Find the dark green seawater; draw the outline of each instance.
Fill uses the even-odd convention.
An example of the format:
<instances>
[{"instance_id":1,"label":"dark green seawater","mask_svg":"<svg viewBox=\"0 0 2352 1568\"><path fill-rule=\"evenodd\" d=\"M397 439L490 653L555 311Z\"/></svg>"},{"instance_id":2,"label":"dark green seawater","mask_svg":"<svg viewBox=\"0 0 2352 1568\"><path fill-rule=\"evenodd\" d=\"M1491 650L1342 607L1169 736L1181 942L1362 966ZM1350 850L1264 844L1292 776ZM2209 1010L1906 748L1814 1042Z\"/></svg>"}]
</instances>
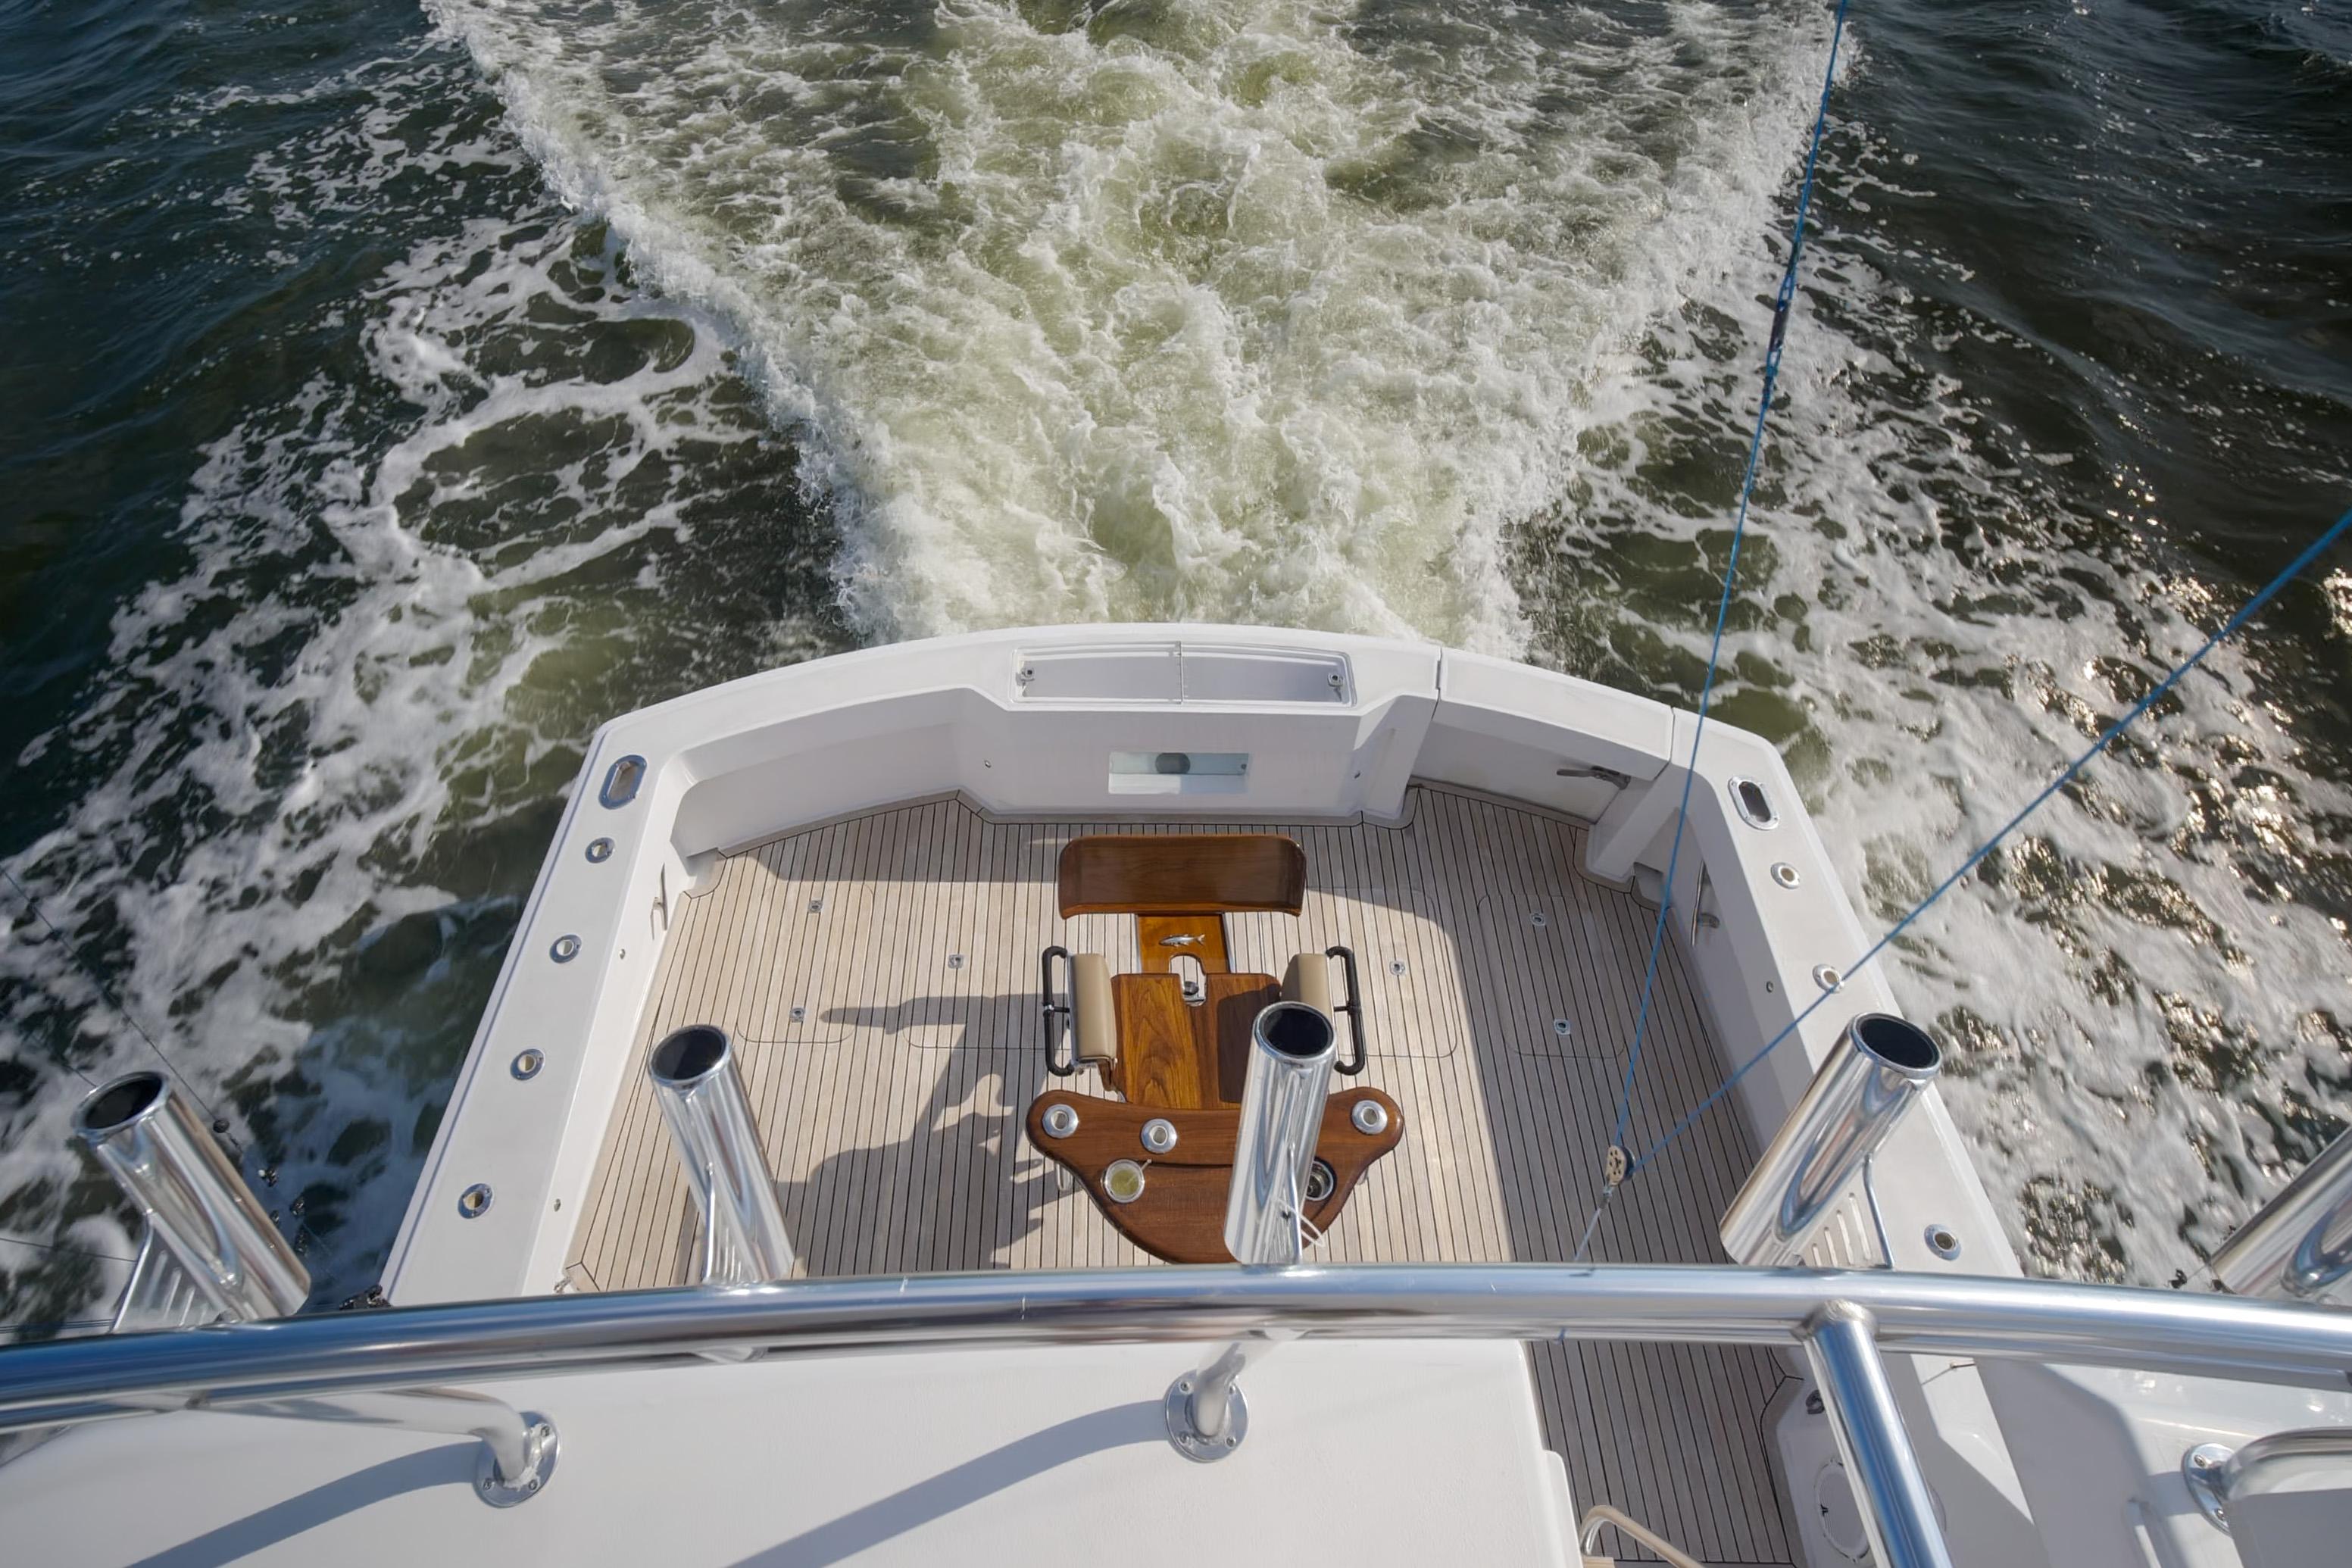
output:
<instances>
[{"instance_id":1,"label":"dark green seawater","mask_svg":"<svg viewBox=\"0 0 2352 1568\"><path fill-rule=\"evenodd\" d=\"M0 1L0 1316L31 1324L83 1319L108 1296L133 1237L66 1131L85 1084L163 1057L221 1116L331 1300L373 1280L589 733L604 718L716 680L867 642L996 625L1108 617L1255 619L1429 637L1507 653L1682 703L1694 700L1829 14L1813 4L806 3L320 5L290 14L184 0ZM1717 711L1781 743L1868 926L1888 922L2352 498L2352 9L2226 0L2087 7L2013 0L1964 7L1856 6ZM2169 1279L2351 1116L2352 559L2323 565L2041 818L1893 959L1896 992L1958 1049L1949 1097L2031 1267L2095 1278ZM1637 1133L1683 1109L1643 1100Z\"/></svg>"}]
</instances>

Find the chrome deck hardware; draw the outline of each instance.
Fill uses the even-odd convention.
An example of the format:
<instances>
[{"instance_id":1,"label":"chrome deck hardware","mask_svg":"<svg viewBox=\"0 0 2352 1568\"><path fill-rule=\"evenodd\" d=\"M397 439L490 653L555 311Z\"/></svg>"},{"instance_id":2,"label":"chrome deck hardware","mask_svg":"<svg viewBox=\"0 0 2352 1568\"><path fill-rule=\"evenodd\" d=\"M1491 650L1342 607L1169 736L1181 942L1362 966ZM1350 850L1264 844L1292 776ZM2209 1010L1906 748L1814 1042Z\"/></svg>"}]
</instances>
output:
<instances>
[{"instance_id":1,"label":"chrome deck hardware","mask_svg":"<svg viewBox=\"0 0 2352 1568\"><path fill-rule=\"evenodd\" d=\"M1720 1222L1720 1235L1732 1258L1767 1268L1799 1261L1837 1199L1921 1091L1940 1072L1941 1050L1927 1033L1892 1014L1866 1014L1855 1018L1758 1162Z\"/></svg>"},{"instance_id":2,"label":"chrome deck hardware","mask_svg":"<svg viewBox=\"0 0 2352 1568\"><path fill-rule=\"evenodd\" d=\"M704 1024L675 1030L656 1046L648 1058L647 1073L703 1216L705 1237L702 1279L704 1283L746 1285L785 1279L795 1258L772 1177L725 1031Z\"/></svg>"},{"instance_id":3,"label":"chrome deck hardware","mask_svg":"<svg viewBox=\"0 0 2352 1568\"><path fill-rule=\"evenodd\" d=\"M74 1131L145 1217L148 1233L116 1317L116 1330L172 1326L215 1318L248 1322L292 1316L309 1297L310 1276L215 1137L159 1072L138 1072L112 1080L86 1097L74 1115Z\"/></svg>"},{"instance_id":4,"label":"chrome deck hardware","mask_svg":"<svg viewBox=\"0 0 2352 1568\"><path fill-rule=\"evenodd\" d=\"M2225 1532L2233 1530L2229 1507L2233 1500L2287 1489L2294 1482L2315 1472L2341 1481L2352 1462L2352 1427L2316 1427L2273 1433L2255 1439L2234 1450L2221 1443L2200 1443L2185 1453L2181 1468L2183 1480L2205 1518Z\"/></svg>"},{"instance_id":5,"label":"chrome deck hardware","mask_svg":"<svg viewBox=\"0 0 2352 1568\"><path fill-rule=\"evenodd\" d=\"M2212 1258L2213 1275L2231 1292L2352 1307L2352 1130L2340 1135L2239 1229Z\"/></svg>"}]
</instances>

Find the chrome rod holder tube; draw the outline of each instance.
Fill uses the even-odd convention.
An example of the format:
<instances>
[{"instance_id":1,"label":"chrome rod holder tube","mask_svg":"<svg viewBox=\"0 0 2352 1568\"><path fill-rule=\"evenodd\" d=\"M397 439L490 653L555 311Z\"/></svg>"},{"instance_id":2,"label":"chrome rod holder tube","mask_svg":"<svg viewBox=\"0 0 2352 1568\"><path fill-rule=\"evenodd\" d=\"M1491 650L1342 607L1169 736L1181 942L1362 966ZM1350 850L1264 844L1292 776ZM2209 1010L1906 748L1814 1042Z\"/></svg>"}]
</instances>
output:
<instances>
[{"instance_id":1,"label":"chrome rod holder tube","mask_svg":"<svg viewBox=\"0 0 2352 1568\"><path fill-rule=\"evenodd\" d=\"M2352 1130L2345 1131L2263 1205L2215 1255L2210 1268L2215 1278L2232 1293L2337 1306L2352 1306Z\"/></svg>"},{"instance_id":2,"label":"chrome rod holder tube","mask_svg":"<svg viewBox=\"0 0 2352 1568\"><path fill-rule=\"evenodd\" d=\"M1798 1261L1851 1180L1940 1070L1942 1051L1926 1032L1891 1014L1864 1014L1853 1019L1759 1161L1721 1220L1720 1236L1730 1257L1742 1263L1772 1268Z\"/></svg>"},{"instance_id":3,"label":"chrome rod holder tube","mask_svg":"<svg viewBox=\"0 0 2352 1568\"><path fill-rule=\"evenodd\" d=\"M2352 1472L2352 1427L2317 1427L2268 1434L2234 1449L2218 1442L2196 1445L2184 1455L2181 1470L2184 1482L2205 1518L2225 1532L2232 1531L2230 1505L2237 1500L2285 1489L2305 1477L2319 1473L2341 1482Z\"/></svg>"},{"instance_id":4,"label":"chrome rod holder tube","mask_svg":"<svg viewBox=\"0 0 2352 1568\"><path fill-rule=\"evenodd\" d=\"M150 1247L159 1244L217 1316L239 1322L291 1317L308 1299L310 1276L215 1136L159 1072L137 1072L115 1079L90 1092L74 1112L73 1131L143 1215L150 1230Z\"/></svg>"},{"instance_id":5,"label":"chrome rod holder tube","mask_svg":"<svg viewBox=\"0 0 2352 1568\"><path fill-rule=\"evenodd\" d=\"M1859 1503L1874 1561L1886 1568L1952 1568L1933 1500L1874 1342L1875 1322L1869 1311L1845 1300L1832 1300L1805 1325L1803 1340L1810 1368L1832 1423L1837 1447Z\"/></svg>"},{"instance_id":6,"label":"chrome rod holder tube","mask_svg":"<svg viewBox=\"0 0 2352 1568\"><path fill-rule=\"evenodd\" d=\"M1263 1010L1254 1022L1223 1229L1224 1244L1237 1263L1256 1266L1288 1266L1300 1261L1305 1184L1315 1152L1335 1059L1337 1037L1330 1017L1307 1003L1279 1002Z\"/></svg>"},{"instance_id":7,"label":"chrome rod holder tube","mask_svg":"<svg viewBox=\"0 0 2352 1568\"><path fill-rule=\"evenodd\" d=\"M748 1285L786 1279L795 1258L772 1178L726 1032L702 1024L675 1030L656 1045L648 1058L647 1073L705 1221L703 1279L706 1284Z\"/></svg>"}]
</instances>

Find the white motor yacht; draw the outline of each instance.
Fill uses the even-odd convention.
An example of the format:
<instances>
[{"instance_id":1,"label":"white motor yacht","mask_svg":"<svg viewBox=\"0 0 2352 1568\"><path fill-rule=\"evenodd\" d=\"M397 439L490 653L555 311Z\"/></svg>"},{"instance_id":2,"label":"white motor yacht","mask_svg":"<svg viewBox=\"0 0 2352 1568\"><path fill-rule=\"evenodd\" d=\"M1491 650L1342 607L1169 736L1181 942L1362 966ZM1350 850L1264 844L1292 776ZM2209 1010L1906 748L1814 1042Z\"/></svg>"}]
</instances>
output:
<instances>
[{"instance_id":1,"label":"white motor yacht","mask_svg":"<svg viewBox=\"0 0 2352 1568\"><path fill-rule=\"evenodd\" d=\"M2190 1568L2342 1562L2352 1530L2352 1142L2336 1147L2240 1234L2208 1280L2174 1292L2025 1279L1936 1089L1944 1049L1858 958L1871 945L1781 759L1759 738L1583 680L1426 645L1252 626L1121 626L1013 630L880 647L737 680L613 721L591 745L376 1291L343 1310L302 1310L309 1279L211 1132L160 1075L118 1079L83 1104L76 1129L150 1227L110 1333L0 1351L0 1535L14 1563L1055 1563L1967 1564Z\"/></svg>"}]
</instances>

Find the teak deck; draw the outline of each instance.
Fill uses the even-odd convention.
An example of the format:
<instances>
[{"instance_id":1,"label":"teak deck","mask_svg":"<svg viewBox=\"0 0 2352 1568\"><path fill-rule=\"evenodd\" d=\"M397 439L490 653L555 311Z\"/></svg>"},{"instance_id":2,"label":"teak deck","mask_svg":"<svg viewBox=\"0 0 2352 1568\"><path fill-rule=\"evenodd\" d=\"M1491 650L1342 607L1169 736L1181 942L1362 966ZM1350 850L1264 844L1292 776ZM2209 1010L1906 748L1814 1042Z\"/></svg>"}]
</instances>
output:
<instances>
[{"instance_id":1,"label":"teak deck","mask_svg":"<svg viewBox=\"0 0 2352 1568\"><path fill-rule=\"evenodd\" d=\"M698 1221L641 1067L651 1040L684 1023L717 1023L733 1035L794 1241L811 1275L1150 1264L1074 1183L1026 1143L1022 1121L1035 1095L1056 1083L1096 1093L1094 1075L1050 1079L1039 1028L1038 952L1050 943L1106 952L1116 973L1139 970L1133 918L1056 913L1059 850L1079 833L1234 831L1234 826L992 820L955 799L905 805L788 836L722 860L705 889L683 898L566 1273L576 1289L624 1289L686 1283L698 1254ZM1558 816L1430 785L1415 785L1406 826L1265 825L1304 846L1307 882L1302 914L1238 913L1226 917L1234 970L1279 975L1291 953L1346 942L1359 956L1371 1059L1357 1083L1385 1090L1402 1110L1404 1141L1368 1172L1315 1255L1339 1260L1554 1260L1570 1258L1594 1200L1654 912L1633 897L1581 877L1582 827ZM1775 1355L1735 1347L1554 1344L1529 1347L1549 1444L1565 1457L1578 1503L1613 1502L1710 1564L1788 1564L1793 1554L1762 1432L1764 1410L1786 1375ZM1601 1260L1720 1261L1716 1225L1755 1153L1736 1116L1706 1116L1603 1215L1591 1254ZM1637 1138L1672 1124L1725 1070L1679 954L1666 948L1633 1114Z\"/></svg>"}]
</instances>

